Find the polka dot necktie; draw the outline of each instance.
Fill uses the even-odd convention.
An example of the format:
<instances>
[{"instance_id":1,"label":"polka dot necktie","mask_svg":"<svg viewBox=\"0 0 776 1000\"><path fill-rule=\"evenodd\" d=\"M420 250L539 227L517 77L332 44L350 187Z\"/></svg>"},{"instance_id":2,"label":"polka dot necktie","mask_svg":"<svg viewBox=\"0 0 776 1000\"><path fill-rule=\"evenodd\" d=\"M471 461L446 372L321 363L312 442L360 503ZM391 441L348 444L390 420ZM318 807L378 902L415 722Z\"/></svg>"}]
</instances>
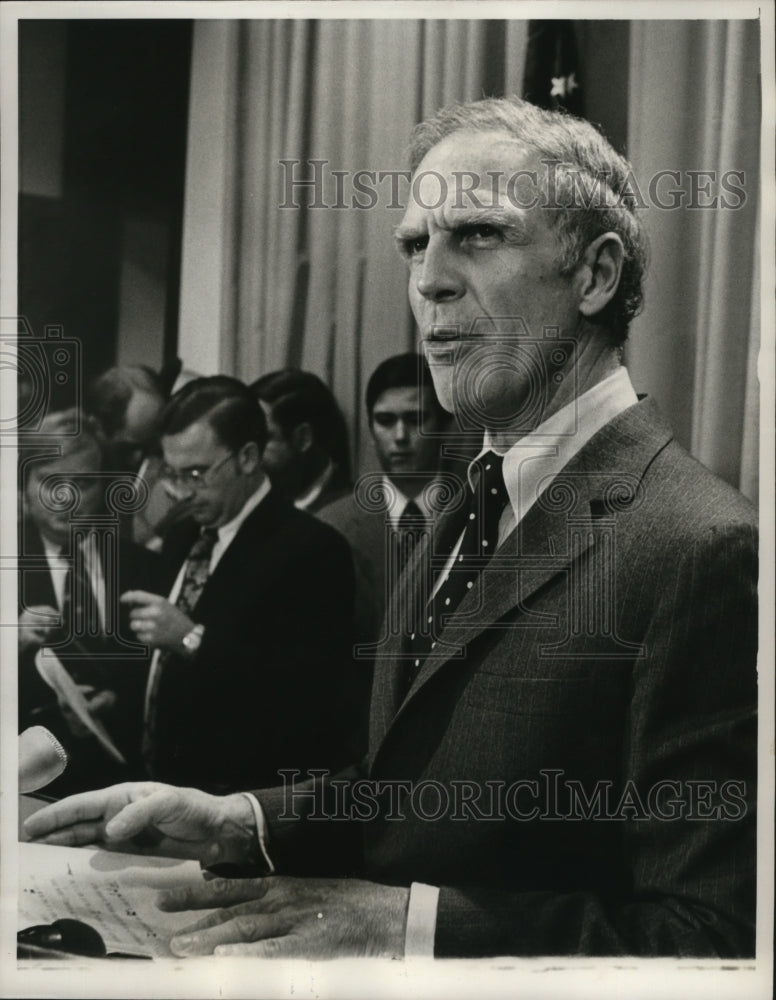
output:
<instances>
[{"instance_id":1,"label":"polka dot necktie","mask_svg":"<svg viewBox=\"0 0 776 1000\"><path fill-rule=\"evenodd\" d=\"M215 529L203 528L189 553L179 594L175 604L184 614L189 615L195 607L208 579L211 555L219 534ZM150 775L155 773L155 760L156 732L158 721L158 698L161 679L167 662L171 654L167 651L161 651L149 680L146 717L142 741L142 754Z\"/></svg>"},{"instance_id":2,"label":"polka dot necktie","mask_svg":"<svg viewBox=\"0 0 776 1000\"><path fill-rule=\"evenodd\" d=\"M503 457L487 451L474 463L481 473L469 500L461 543L450 568L443 570L445 577L426 607L426 618L411 636L408 649L411 656L406 680L408 689L426 658L436 647L439 636L467 593L475 587L481 574L495 552L498 542L499 523L508 497L502 474Z\"/></svg>"}]
</instances>

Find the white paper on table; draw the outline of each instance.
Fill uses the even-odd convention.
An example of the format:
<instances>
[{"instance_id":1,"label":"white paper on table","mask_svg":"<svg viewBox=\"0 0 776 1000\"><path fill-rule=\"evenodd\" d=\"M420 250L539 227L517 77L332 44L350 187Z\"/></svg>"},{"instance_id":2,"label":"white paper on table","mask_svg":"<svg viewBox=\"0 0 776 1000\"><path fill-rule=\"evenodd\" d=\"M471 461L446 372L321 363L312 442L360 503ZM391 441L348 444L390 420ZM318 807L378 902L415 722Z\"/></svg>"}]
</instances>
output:
<instances>
[{"instance_id":1,"label":"white paper on table","mask_svg":"<svg viewBox=\"0 0 776 1000\"><path fill-rule=\"evenodd\" d=\"M41 647L37 652L34 660L36 668L43 679L72 710L81 723L90 731L105 749L118 763L125 764L126 760L113 742L100 720L90 711L87 701L76 683L55 653L49 647Z\"/></svg>"},{"instance_id":2,"label":"white paper on table","mask_svg":"<svg viewBox=\"0 0 776 1000\"><path fill-rule=\"evenodd\" d=\"M177 933L214 910L187 911L168 913L158 909L155 902L157 890L203 883L204 877L198 862L109 852L98 849L73 848L21 842L18 846L20 863L19 886L18 929L66 918L78 919L88 924L100 933L108 951L155 957L170 957L169 940Z\"/></svg>"}]
</instances>

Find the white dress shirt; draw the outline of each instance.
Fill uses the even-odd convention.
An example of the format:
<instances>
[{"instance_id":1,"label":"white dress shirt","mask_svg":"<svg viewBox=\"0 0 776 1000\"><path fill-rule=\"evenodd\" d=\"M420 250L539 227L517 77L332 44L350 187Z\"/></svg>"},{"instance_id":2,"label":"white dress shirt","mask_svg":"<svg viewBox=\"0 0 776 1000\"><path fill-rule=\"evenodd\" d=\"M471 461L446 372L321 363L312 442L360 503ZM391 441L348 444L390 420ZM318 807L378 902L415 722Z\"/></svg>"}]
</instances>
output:
<instances>
[{"instance_id":1,"label":"white dress shirt","mask_svg":"<svg viewBox=\"0 0 776 1000\"><path fill-rule=\"evenodd\" d=\"M621 412L638 402L626 368L620 365L611 375L559 410L540 425L510 446L504 447L486 429L482 449L468 467L469 485L474 489L471 477L475 462L489 450L504 456L502 471L509 500L500 519L497 545L501 546L549 484L592 437ZM463 536L462 532L442 572L437 578L432 593L432 598L446 579L457 556Z\"/></svg>"},{"instance_id":2,"label":"white dress shirt","mask_svg":"<svg viewBox=\"0 0 776 1000\"><path fill-rule=\"evenodd\" d=\"M428 488L435 482L434 478L413 498L407 497L398 487L395 482L386 475L383 475L384 492L387 502L387 511L393 528L398 530L401 517L411 499L415 502L418 508L429 522L434 519L435 513L428 505L426 499Z\"/></svg>"},{"instance_id":3,"label":"white dress shirt","mask_svg":"<svg viewBox=\"0 0 776 1000\"><path fill-rule=\"evenodd\" d=\"M94 593L101 632L105 630L105 585L102 562L100 558L96 532L88 532L81 544L81 549L84 559L84 567ZM51 577L58 610L63 611L67 576L72 564L72 558L62 557L62 547L41 536L44 550Z\"/></svg>"}]
</instances>

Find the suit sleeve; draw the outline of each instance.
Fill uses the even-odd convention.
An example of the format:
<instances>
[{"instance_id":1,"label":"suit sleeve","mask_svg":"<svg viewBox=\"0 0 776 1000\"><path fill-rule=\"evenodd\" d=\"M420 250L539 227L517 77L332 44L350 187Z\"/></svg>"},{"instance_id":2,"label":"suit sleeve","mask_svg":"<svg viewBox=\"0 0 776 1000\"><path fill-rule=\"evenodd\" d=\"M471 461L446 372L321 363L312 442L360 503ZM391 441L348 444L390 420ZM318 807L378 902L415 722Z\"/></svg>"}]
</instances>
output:
<instances>
[{"instance_id":1,"label":"suit sleeve","mask_svg":"<svg viewBox=\"0 0 776 1000\"><path fill-rule=\"evenodd\" d=\"M366 775L367 767L364 760L334 774L322 773L306 780L289 774L282 786L252 792L262 808L266 824L266 849L277 872L291 875L363 876L361 824L351 819L351 792L354 784Z\"/></svg>"},{"instance_id":2,"label":"suit sleeve","mask_svg":"<svg viewBox=\"0 0 776 1000\"><path fill-rule=\"evenodd\" d=\"M716 530L668 557L678 561L674 585L659 595L644 641L646 655L635 667L623 762L623 782L632 781L643 799L661 782L677 783L666 788L680 805L658 798L648 816L623 822L626 880L616 897L603 898L590 892L506 892L451 886L441 888L435 944L436 957L458 956L567 954L590 955L754 956L755 936L755 859L757 552L754 528L746 526Z\"/></svg>"}]
</instances>

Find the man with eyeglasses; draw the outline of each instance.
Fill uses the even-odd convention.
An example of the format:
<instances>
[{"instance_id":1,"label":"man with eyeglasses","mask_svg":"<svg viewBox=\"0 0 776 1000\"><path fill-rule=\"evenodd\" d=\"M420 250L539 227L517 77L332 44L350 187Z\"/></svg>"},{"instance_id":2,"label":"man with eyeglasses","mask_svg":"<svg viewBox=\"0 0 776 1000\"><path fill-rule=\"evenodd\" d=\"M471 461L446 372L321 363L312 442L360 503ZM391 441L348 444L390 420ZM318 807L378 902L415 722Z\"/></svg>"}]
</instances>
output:
<instances>
[{"instance_id":1,"label":"man with eyeglasses","mask_svg":"<svg viewBox=\"0 0 776 1000\"><path fill-rule=\"evenodd\" d=\"M353 584L350 556L343 539L273 491L260 462L267 434L263 413L253 394L236 379L218 376L192 381L171 399L161 417L163 472L170 490L189 503L190 520L170 532L163 551L178 572L168 597L136 590L122 594L122 601L131 608L131 626L138 638L155 649L145 701L143 753L150 776L220 793L244 786L245 781L278 782L278 768L331 767L345 763L354 750L349 741L354 728L340 695L351 644Z\"/></svg>"}]
</instances>

